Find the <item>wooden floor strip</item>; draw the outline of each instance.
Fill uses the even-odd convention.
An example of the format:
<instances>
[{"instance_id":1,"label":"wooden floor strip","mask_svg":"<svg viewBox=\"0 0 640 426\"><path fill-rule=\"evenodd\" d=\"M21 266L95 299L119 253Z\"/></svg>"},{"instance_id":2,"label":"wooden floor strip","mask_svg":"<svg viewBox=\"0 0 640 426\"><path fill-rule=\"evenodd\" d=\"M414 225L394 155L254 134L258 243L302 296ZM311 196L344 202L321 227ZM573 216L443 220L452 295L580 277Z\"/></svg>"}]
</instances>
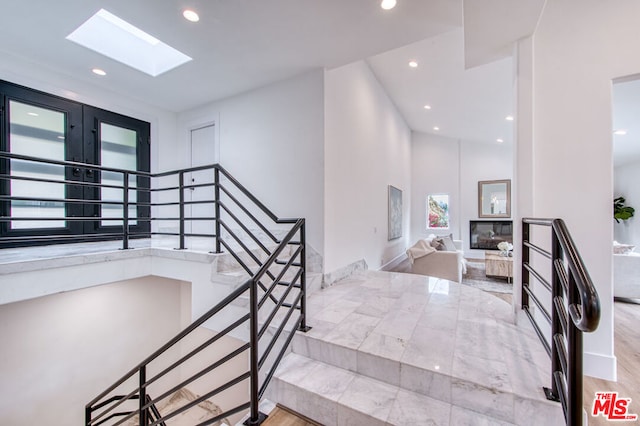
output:
<instances>
[{"instance_id":1,"label":"wooden floor strip","mask_svg":"<svg viewBox=\"0 0 640 426\"><path fill-rule=\"evenodd\" d=\"M266 426L322 426L322 424L316 422L279 404L277 404L276 408L270 413L266 421L261 425Z\"/></svg>"},{"instance_id":2,"label":"wooden floor strip","mask_svg":"<svg viewBox=\"0 0 640 426\"><path fill-rule=\"evenodd\" d=\"M595 392L617 391L619 398L631 398L629 413L640 414L640 304L618 301L614 303L614 350L617 361L617 382L613 382L584 376L583 406L589 418L589 426L612 425L611 421L606 420L603 416L592 417L591 413ZM631 422L626 424L636 423Z\"/></svg>"}]
</instances>

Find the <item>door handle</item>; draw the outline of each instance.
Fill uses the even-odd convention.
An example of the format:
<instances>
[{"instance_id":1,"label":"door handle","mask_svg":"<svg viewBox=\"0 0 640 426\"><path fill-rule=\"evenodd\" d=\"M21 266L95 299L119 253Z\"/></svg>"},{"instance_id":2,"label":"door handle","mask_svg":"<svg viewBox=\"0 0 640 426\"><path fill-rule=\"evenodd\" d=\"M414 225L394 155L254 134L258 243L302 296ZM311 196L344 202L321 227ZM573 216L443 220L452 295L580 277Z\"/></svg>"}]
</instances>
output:
<instances>
[{"instance_id":1,"label":"door handle","mask_svg":"<svg viewBox=\"0 0 640 426\"><path fill-rule=\"evenodd\" d=\"M80 176L81 172L80 168L73 168L72 171L72 175L78 177L76 176Z\"/></svg>"}]
</instances>

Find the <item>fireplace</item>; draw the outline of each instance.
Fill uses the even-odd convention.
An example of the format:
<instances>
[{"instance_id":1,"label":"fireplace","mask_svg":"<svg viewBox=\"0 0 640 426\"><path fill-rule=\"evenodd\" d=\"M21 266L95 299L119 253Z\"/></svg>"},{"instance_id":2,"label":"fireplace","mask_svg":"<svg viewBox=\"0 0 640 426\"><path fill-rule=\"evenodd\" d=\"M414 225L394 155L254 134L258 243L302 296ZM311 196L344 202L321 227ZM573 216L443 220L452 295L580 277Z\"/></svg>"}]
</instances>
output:
<instances>
[{"instance_id":1,"label":"fireplace","mask_svg":"<svg viewBox=\"0 0 640 426\"><path fill-rule=\"evenodd\" d=\"M470 248L473 249L494 250L498 250L498 244L501 242L506 241L513 244L513 226L512 221L502 220L486 221L472 220L470 223Z\"/></svg>"}]
</instances>

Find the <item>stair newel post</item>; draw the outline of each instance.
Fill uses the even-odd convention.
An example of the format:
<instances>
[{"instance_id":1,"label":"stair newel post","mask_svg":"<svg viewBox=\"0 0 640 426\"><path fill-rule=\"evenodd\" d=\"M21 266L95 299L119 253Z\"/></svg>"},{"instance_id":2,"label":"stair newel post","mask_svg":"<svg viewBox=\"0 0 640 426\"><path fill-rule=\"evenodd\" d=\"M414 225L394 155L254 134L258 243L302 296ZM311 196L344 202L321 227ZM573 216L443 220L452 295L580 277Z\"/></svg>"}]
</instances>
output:
<instances>
[{"instance_id":1,"label":"stair newel post","mask_svg":"<svg viewBox=\"0 0 640 426\"><path fill-rule=\"evenodd\" d=\"M248 426L260 425L264 418L259 411L259 379L258 362L259 354L258 345L259 341L258 334L258 287L255 276L251 281L249 290L250 328L250 416L244 424Z\"/></svg>"},{"instance_id":2,"label":"stair newel post","mask_svg":"<svg viewBox=\"0 0 640 426\"><path fill-rule=\"evenodd\" d=\"M567 394L570 395L567 410L567 424L574 425L582 425L583 395L582 391L583 387L583 334L569 318L567 330L567 344L569 348L569 365L575 366L567 372ZM569 275L569 290L567 296L569 305L580 305L580 297L574 274L570 270Z\"/></svg>"},{"instance_id":3,"label":"stair newel post","mask_svg":"<svg viewBox=\"0 0 640 426\"><path fill-rule=\"evenodd\" d=\"M562 249L554 226L552 232L551 251L552 255L551 264L552 270L551 272L552 276L551 321L551 358L552 362L551 381L551 390L552 394L555 398L559 398L559 392L554 375L557 372L562 371L562 367L555 336L559 334L562 335L563 331L560 316L555 306L556 298L563 301L563 289L559 273L556 269L555 264L561 257Z\"/></svg>"},{"instance_id":4,"label":"stair newel post","mask_svg":"<svg viewBox=\"0 0 640 426\"><path fill-rule=\"evenodd\" d=\"M129 172L123 172L123 178L124 182L123 183L123 250L127 250L129 247Z\"/></svg>"},{"instance_id":5,"label":"stair newel post","mask_svg":"<svg viewBox=\"0 0 640 426\"><path fill-rule=\"evenodd\" d=\"M92 421L92 409L90 406L86 406L85 409L85 426L90 426Z\"/></svg>"},{"instance_id":6,"label":"stair newel post","mask_svg":"<svg viewBox=\"0 0 640 426\"><path fill-rule=\"evenodd\" d=\"M301 277L301 289L302 295L300 303L301 305L301 320L299 328L300 331L306 332L312 328L306 325L306 319L307 308L306 303L307 296L306 277L306 242L305 221L306 220L302 219L302 223L299 231L300 235L301 250L300 255L300 262L302 270Z\"/></svg>"},{"instance_id":7,"label":"stair newel post","mask_svg":"<svg viewBox=\"0 0 640 426\"><path fill-rule=\"evenodd\" d=\"M524 266L529 264L530 260L530 250L526 243L530 241L530 224L523 221L522 226L522 256L521 291L521 309L525 309L529 307L529 296L525 289L526 286L529 286L530 280L530 275L529 270Z\"/></svg>"},{"instance_id":8,"label":"stair newel post","mask_svg":"<svg viewBox=\"0 0 640 426\"><path fill-rule=\"evenodd\" d=\"M214 203L215 213L215 237L216 241L215 246L215 253L221 253L221 247L220 240L221 236L220 213L220 176L219 169L217 166L214 170L214 189L215 199Z\"/></svg>"},{"instance_id":9,"label":"stair newel post","mask_svg":"<svg viewBox=\"0 0 640 426\"><path fill-rule=\"evenodd\" d=\"M142 365L139 370L139 387L140 391L139 396L139 414L140 426L148 425L148 411L145 407L146 403L146 366Z\"/></svg>"},{"instance_id":10,"label":"stair newel post","mask_svg":"<svg viewBox=\"0 0 640 426\"><path fill-rule=\"evenodd\" d=\"M184 184L184 173L182 170L179 174L179 249L185 249L185 209Z\"/></svg>"}]
</instances>

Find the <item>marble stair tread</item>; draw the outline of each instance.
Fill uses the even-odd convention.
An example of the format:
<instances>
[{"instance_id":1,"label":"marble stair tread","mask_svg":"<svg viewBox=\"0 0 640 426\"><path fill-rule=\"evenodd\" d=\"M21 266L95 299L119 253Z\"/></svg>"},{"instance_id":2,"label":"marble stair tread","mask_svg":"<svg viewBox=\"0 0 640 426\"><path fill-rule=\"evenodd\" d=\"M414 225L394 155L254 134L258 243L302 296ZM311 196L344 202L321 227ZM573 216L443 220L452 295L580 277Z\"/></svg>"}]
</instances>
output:
<instances>
[{"instance_id":1,"label":"marble stair tread","mask_svg":"<svg viewBox=\"0 0 640 426\"><path fill-rule=\"evenodd\" d=\"M267 392L269 399L280 402L309 418L327 426L360 425L376 426L447 425L487 425L506 426L516 424L483 414L408 390L356 373L296 354L289 354L283 361L274 377L274 381Z\"/></svg>"},{"instance_id":2,"label":"marble stair tread","mask_svg":"<svg viewBox=\"0 0 640 426\"><path fill-rule=\"evenodd\" d=\"M546 400L542 387L550 384L549 359L533 330L527 323L515 325L511 305L479 290L444 280L415 275L377 272L367 272L312 295L308 300L308 324L314 328L306 334L297 333L293 341L292 352L367 377L459 407L473 410L510 423L530 412L542 411L551 424L562 424L561 405Z\"/></svg>"}]
</instances>

